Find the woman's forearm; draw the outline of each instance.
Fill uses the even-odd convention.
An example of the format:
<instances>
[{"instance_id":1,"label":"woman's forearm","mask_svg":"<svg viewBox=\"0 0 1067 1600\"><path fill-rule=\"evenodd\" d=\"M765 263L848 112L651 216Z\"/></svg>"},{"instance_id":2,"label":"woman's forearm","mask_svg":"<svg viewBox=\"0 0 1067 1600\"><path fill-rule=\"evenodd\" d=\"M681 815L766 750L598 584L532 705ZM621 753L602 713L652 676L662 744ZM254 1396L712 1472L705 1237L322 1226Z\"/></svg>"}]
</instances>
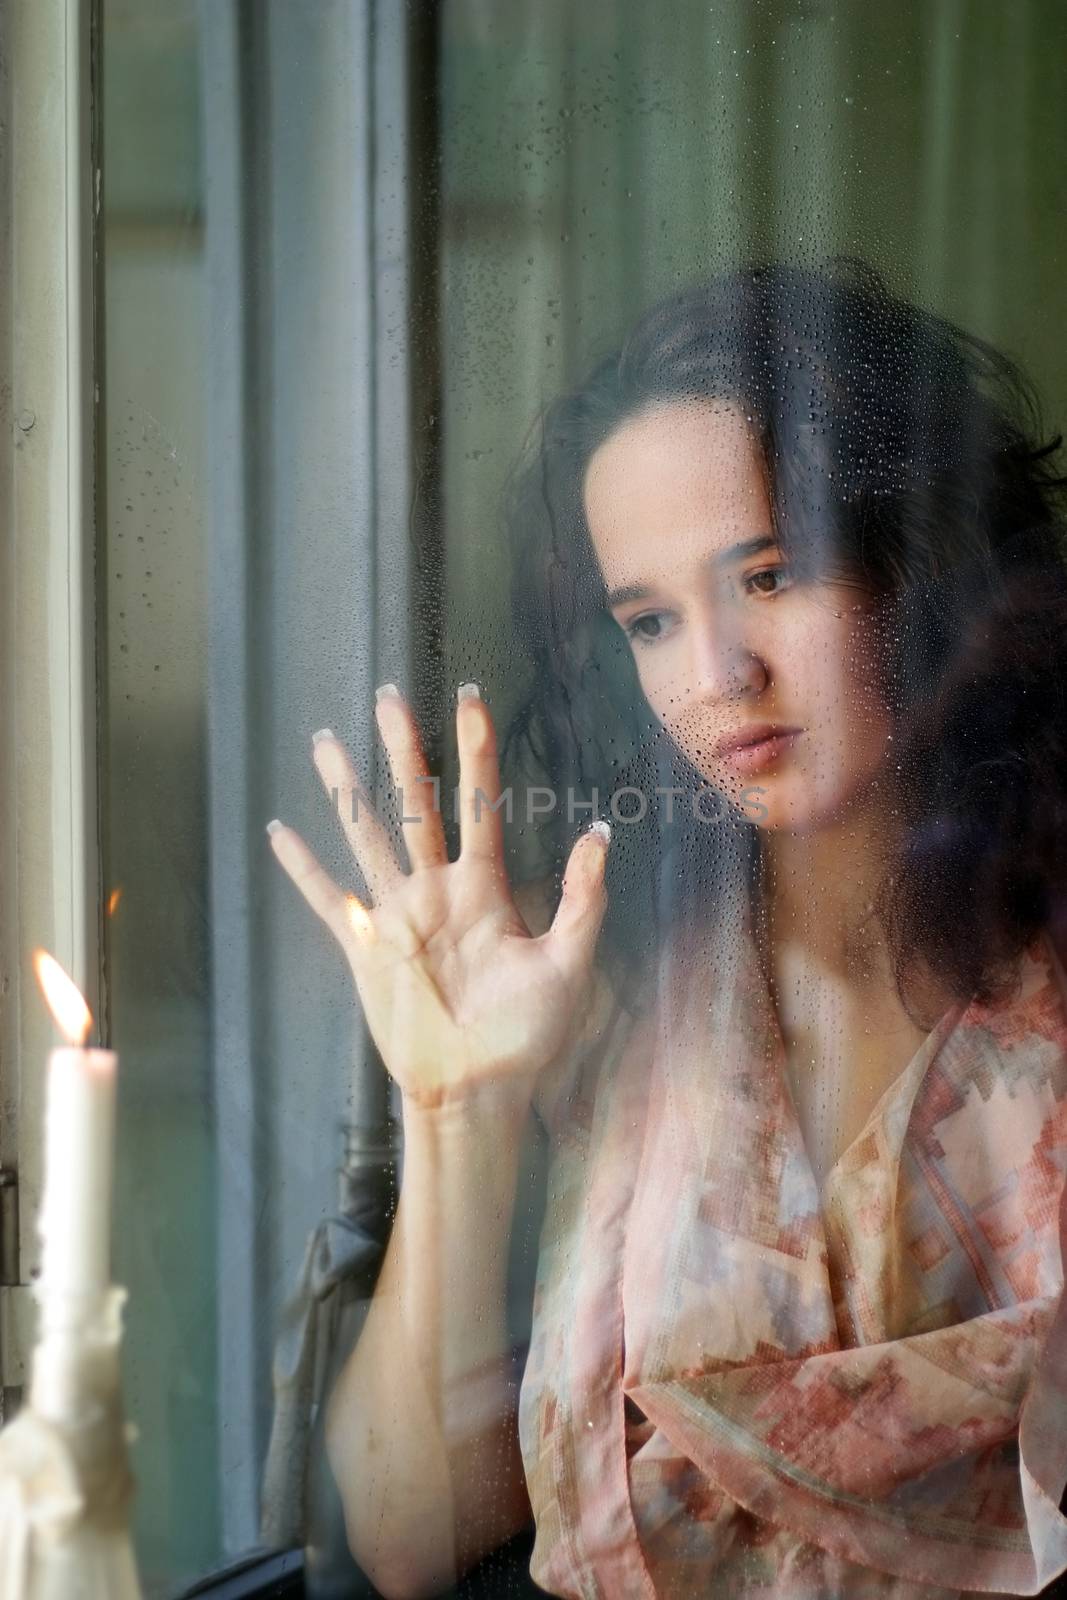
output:
<instances>
[{"instance_id":1,"label":"woman's forearm","mask_svg":"<svg viewBox=\"0 0 1067 1600\"><path fill-rule=\"evenodd\" d=\"M327 1447L345 1510L349 1539L356 1558L383 1594L399 1597L429 1594L453 1584L458 1574L525 1524L529 1516L519 1450L506 1315L508 1253L526 1108L513 1090L490 1089L433 1113L406 1105L403 1185L390 1242L362 1334L334 1389L327 1417Z\"/></svg>"}]
</instances>

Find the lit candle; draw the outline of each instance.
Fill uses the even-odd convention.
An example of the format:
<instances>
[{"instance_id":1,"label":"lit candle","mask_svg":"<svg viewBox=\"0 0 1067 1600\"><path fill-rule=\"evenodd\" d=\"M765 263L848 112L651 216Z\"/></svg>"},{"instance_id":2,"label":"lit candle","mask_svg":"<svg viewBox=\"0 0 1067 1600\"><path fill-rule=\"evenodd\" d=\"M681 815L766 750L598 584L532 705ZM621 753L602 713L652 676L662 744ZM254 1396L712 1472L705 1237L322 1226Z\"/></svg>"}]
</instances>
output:
<instances>
[{"instance_id":1,"label":"lit candle","mask_svg":"<svg viewBox=\"0 0 1067 1600\"><path fill-rule=\"evenodd\" d=\"M59 964L40 949L33 956L36 974L56 1024L69 1043L49 1052L45 1136L44 1191L39 1224L43 1247L39 1289L49 1295L87 1298L103 1294L110 1282L110 1226L117 1056L114 1051L85 1047L93 1019L83 997Z\"/></svg>"}]
</instances>

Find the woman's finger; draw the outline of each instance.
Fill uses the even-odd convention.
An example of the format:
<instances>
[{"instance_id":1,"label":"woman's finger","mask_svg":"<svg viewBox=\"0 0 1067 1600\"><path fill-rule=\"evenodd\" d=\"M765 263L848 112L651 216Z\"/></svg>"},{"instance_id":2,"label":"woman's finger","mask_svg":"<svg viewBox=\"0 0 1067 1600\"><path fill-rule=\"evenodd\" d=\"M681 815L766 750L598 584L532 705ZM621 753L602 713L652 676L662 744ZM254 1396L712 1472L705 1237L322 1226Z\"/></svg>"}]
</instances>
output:
<instances>
[{"instance_id":1,"label":"woman's finger","mask_svg":"<svg viewBox=\"0 0 1067 1600\"><path fill-rule=\"evenodd\" d=\"M401 808L401 826L410 864L413 870L448 864L448 856L439 798L439 782L430 775L417 724L409 706L394 684L385 684L376 691L376 716Z\"/></svg>"},{"instance_id":2,"label":"woman's finger","mask_svg":"<svg viewBox=\"0 0 1067 1600\"><path fill-rule=\"evenodd\" d=\"M313 758L320 777L328 792L336 794L342 826L355 859L376 902L384 898L404 875L389 833L378 817L347 753L330 729L322 729L313 736Z\"/></svg>"},{"instance_id":3,"label":"woman's finger","mask_svg":"<svg viewBox=\"0 0 1067 1600\"><path fill-rule=\"evenodd\" d=\"M553 942L569 966L578 970L592 959L599 930L606 909L605 870L611 830L607 821L597 820L579 837L571 851L564 873L562 897L550 927L542 937Z\"/></svg>"},{"instance_id":4,"label":"woman's finger","mask_svg":"<svg viewBox=\"0 0 1067 1600\"><path fill-rule=\"evenodd\" d=\"M311 908L333 933L347 953L374 942L374 925L369 912L356 896L345 894L332 879L300 836L293 829L275 819L266 825L271 845L278 861Z\"/></svg>"},{"instance_id":5,"label":"woman's finger","mask_svg":"<svg viewBox=\"0 0 1067 1600\"><path fill-rule=\"evenodd\" d=\"M502 862L503 833L500 804L501 798L496 734L491 715L475 683L460 684L457 705L457 737L460 761L459 782L461 857L498 864Z\"/></svg>"}]
</instances>

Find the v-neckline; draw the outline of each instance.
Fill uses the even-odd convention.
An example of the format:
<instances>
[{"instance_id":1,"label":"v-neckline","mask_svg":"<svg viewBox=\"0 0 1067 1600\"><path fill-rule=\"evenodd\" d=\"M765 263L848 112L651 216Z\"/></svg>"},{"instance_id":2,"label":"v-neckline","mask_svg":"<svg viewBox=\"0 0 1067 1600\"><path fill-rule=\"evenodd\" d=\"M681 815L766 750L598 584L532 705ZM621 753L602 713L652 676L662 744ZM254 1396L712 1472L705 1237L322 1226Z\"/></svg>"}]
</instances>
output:
<instances>
[{"instance_id":1,"label":"v-neckline","mask_svg":"<svg viewBox=\"0 0 1067 1600\"><path fill-rule=\"evenodd\" d=\"M914 1094L936 1056L973 1002L955 1001L950 1004L914 1051L906 1064L879 1096L860 1129L831 1165L820 1183L798 1109L789 1066L788 1053L774 996L774 985L768 967L768 957L750 896L746 896L742 918L769 1022L775 1069L783 1085L798 1144L803 1153L822 1216L827 1216L827 1199L838 1185L844 1165L884 1117L887 1108L910 1082ZM921 1073L917 1063L923 1062Z\"/></svg>"},{"instance_id":2,"label":"v-neckline","mask_svg":"<svg viewBox=\"0 0 1067 1600\"><path fill-rule=\"evenodd\" d=\"M771 1034L775 1068L783 1085L798 1144L802 1150L822 1214L826 1217L828 1200L839 1183L843 1169L851 1156L868 1138L873 1128L883 1121L889 1105L909 1087L914 1095L934 1060L969 1008L969 1002L954 1001L923 1039L906 1064L879 1096L859 1131L833 1162L820 1184L798 1110L788 1063L788 1054L776 1005L761 962L759 964Z\"/></svg>"}]
</instances>

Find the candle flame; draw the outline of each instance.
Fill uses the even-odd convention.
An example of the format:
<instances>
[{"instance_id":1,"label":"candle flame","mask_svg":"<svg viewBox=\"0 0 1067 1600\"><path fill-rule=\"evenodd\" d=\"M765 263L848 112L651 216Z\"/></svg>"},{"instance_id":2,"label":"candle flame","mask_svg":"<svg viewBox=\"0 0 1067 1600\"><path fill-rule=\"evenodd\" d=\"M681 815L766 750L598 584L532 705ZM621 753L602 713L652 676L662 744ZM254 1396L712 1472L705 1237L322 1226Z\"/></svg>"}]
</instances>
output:
<instances>
[{"instance_id":1,"label":"candle flame","mask_svg":"<svg viewBox=\"0 0 1067 1600\"><path fill-rule=\"evenodd\" d=\"M352 894L346 896L349 920L357 937L364 943L371 943L375 937L374 925L367 910L358 897Z\"/></svg>"},{"instance_id":2,"label":"candle flame","mask_svg":"<svg viewBox=\"0 0 1067 1600\"><path fill-rule=\"evenodd\" d=\"M92 1019L89 1009L80 991L58 962L46 951L39 949L33 953L33 963L36 976L57 1027L71 1045L84 1046L91 1027Z\"/></svg>"},{"instance_id":3,"label":"candle flame","mask_svg":"<svg viewBox=\"0 0 1067 1600\"><path fill-rule=\"evenodd\" d=\"M118 906L123 892L121 886L112 890L107 902L107 912L109 916L113 916Z\"/></svg>"}]
</instances>

